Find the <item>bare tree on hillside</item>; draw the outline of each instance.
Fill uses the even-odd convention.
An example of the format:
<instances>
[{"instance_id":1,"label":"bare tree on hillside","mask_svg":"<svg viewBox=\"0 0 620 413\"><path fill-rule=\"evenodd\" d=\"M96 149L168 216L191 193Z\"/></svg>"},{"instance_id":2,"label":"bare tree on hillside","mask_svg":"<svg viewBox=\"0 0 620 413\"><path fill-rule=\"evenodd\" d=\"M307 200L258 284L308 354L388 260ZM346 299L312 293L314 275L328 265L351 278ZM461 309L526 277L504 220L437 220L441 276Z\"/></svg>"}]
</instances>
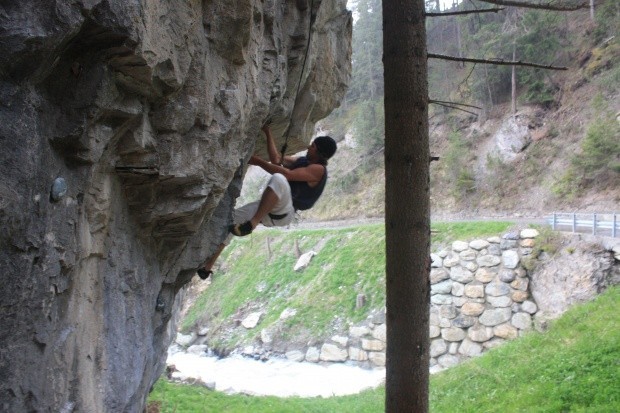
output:
<instances>
[{"instance_id":1,"label":"bare tree on hillside","mask_svg":"<svg viewBox=\"0 0 620 413\"><path fill-rule=\"evenodd\" d=\"M503 32L509 34L512 38L511 46L512 48L512 61L517 61L517 49L516 40L519 30L519 22L521 18L519 11L515 10L513 13L509 13L503 27ZM517 96L517 85L516 66L512 64L511 69L511 109L513 116L516 114L517 108L516 104Z\"/></svg>"}]
</instances>

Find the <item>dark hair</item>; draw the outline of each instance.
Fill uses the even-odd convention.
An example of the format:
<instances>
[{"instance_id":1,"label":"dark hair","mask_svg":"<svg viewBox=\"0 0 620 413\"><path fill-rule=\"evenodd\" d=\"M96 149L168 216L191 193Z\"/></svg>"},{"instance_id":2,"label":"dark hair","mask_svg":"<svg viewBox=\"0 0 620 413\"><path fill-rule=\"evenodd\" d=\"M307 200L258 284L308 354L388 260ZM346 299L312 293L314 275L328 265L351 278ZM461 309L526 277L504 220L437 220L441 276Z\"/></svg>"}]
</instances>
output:
<instances>
[{"instance_id":1,"label":"dark hair","mask_svg":"<svg viewBox=\"0 0 620 413\"><path fill-rule=\"evenodd\" d=\"M314 143L317 149L318 154L324 159L327 160L333 156L337 149L336 141L329 136L320 136L314 139Z\"/></svg>"}]
</instances>

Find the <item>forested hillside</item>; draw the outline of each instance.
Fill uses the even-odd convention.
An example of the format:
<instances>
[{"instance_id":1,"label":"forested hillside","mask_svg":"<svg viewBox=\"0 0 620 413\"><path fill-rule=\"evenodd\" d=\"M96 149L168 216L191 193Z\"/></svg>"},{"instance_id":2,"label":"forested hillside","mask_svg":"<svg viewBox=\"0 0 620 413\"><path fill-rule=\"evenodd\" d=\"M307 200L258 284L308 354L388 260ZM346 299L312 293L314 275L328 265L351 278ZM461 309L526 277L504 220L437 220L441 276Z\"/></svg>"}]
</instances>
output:
<instances>
[{"instance_id":1,"label":"forested hillside","mask_svg":"<svg viewBox=\"0 0 620 413\"><path fill-rule=\"evenodd\" d=\"M527 215L540 215L556 210L611 211L620 204L620 129L618 115L620 111L620 43L618 37L620 21L620 3L614 0L597 0L595 10L559 11L505 7L499 11L453 16L431 17L427 19L428 53L454 57L523 62L519 65L495 65L429 58L430 131L431 153L441 159L431 164L432 214L489 215L519 213ZM320 125L340 142L340 150L330 166L330 182L323 198L304 218L327 219L381 215L383 211L383 93L381 0L359 0L353 4L356 17L353 36L353 76L344 104ZM492 4L474 1L458 4L448 11L496 9ZM252 178L246 180L245 198L255 197L260 182ZM428 1L428 12L438 12L439 1ZM527 62L548 68L526 66Z\"/></svg>"}]
</instances>

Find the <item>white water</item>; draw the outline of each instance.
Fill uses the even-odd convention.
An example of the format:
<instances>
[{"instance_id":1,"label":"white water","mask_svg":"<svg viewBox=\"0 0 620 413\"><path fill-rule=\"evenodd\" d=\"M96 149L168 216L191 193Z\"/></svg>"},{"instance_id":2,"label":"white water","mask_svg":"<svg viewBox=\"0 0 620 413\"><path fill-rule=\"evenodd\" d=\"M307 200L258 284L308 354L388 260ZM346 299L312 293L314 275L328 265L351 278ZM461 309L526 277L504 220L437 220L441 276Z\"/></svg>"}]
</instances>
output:
<instances>
[{"instance_id":1,"label":"white water","mask_svg":"<svg viewBox=\"0 0 620 413\"><path fill-rule=\"evenodd\" d=\"M277 359L262 362L240 356L234 356L222 359L182 352L168 354L167 364L175 366L178 371L173 377L183 379L199 379L205 383L215 383L215 390L230 393L240 393L252 395L269 395L281 397L313 397L320 396L325 397L355 394L365 389L377 387L385 381L385 369L374 369L370 370L348 365L333 363L327 366L304 362L300 363Z\"/></svg>"}]
</instances>

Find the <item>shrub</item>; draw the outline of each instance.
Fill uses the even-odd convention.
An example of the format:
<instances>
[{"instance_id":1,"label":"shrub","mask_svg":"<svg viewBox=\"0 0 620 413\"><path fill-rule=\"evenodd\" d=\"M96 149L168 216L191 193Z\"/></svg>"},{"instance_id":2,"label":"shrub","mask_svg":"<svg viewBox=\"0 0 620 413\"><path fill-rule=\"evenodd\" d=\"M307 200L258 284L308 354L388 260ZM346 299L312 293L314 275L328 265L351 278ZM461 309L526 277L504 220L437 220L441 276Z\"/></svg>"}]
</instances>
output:
<instances>
[{"instance_id":1,"label":"shrub","mask_svg":"<svg viewBox=\"0 0 620 413\"><path fill-rule=\"evenodd\" d=\"M581 152L572 158L572 164L578 172L582 173L584 179L593 179L602 174L610 171L614 173L620 173L620 138L620 125L616 120L612 112L607 110L595 118L586 132L586 136L581 145Z\"/></svg>"},{"instance_id":2,"label":"shrub","mask_svg":"<svg viewBox=\"0 0 620 413\"><path fill-rule=\"evenodd\" d=\"M474 175L472 171L468 169L468 145L462 138L458 132L454 131L448 136L449 146L445 156L444 169L448 179L452 184L452 190L456 196L468 194L475 191L476 188Z\"/></svg>"},{"instance_id":3,"label":"shrub","mask_svg":"<svg viewBox=\"0 0 620 413\"><path fill-rule=\"evenodd\" d=\"M456 189L459 193L464 194L468 194L474 192L476 188L475 178L472 172L467 170L461 170L458 176L456 183Z\"/></svg>"},{"instance_id":4,"label":"shrub","mask_svg":"<svg viewBox=\"0 0 620 413\"><path fill-rule=\"evenodd\" d=\"M552 228L546 227L547 226L538 228L539 234L536 245L531 254L532 257L537 257L543 252L544 252L552 256L555 255L560 248L562 243L562 237L560 233L551 229Z\"/></svg>"},{"instance_id":5,"label":"shrub","mask_svg":"<svg viewBox=\"0 0 620 413\"><path fill-rule=\"evenodd\" d=\"M525 102L528 103L538 104L546 108L550 108L554 106L556 102L556 95L558 91L558 87L552 84L546 74L541 70L532 70L528 71L524 71L524 74L520 78L522 82L526 84L526 89L524 93L519 99Z\"/></svg>"},{"instance_id":6,"label":"shrub","mask_svg":"<svg viewBox=\"0 0 620 413\"><path fill-rule=\"evenodd\" d=\"M505 168L506 165L500 157L492 154L487 154L486 161L486 179L488 187L491 191L496 192L503 194L502 188L505 181L504 176L502 172Z\"/></svg>"},{"instance_id":7,"label":"shrub","mask_svg":"<svg viewBox=\"0 0 620 413\"><path fill-rule=\"evenodd\" d=\"M616 1L607 1L596 5L596 14L595 18L596 22L596 26L593 33L595 42L599 43L617 34L620 29L620 21L618 17L620 14L620 4Z\"/></svg>"},{"instance_id":8,"label":"shrub","mask_svg":"<svg viewBox=\"0 0 620 413\"><path fill-rule=\"evenodd\" d=\"M374 101L364 101L358 104L354 121L354 128L356 136L356 140L365 148L367 148L367 152L371 152L376 149L384 145L384 127L385 121L383 99L379 99Z\"/></svg>"},{"instance_id":9,"label":"shrub","mask_svg":"<svg viewBox=\"0 0 620 413\"><path fill-rule=\"evenodd\" d=\"M562 177L554 183L552 190L556 195L572 197L577 194L578 190L589 185L601 186L609 182L609 179L617 179L620 175L620 137L620 123L615 119L615 115L609 109L602 96L598 95L593 102L596 115L593 121L589 126L584 139L581 144L581 151L572 157L570 166Z\"/></svg>"},{"instance_id":10,"label":"shrub","mask_svg":"<svg viewBox=\"0 0 620 413\"><path fill-rule=\"evenodd\" d=\"M567 171L560 177L555 180L551 186L551 190L557 197L561 197L569 199L574 199L578 193L580 181L576 173L574 168L569 167Z\"/></svg>"}]
</instances>

